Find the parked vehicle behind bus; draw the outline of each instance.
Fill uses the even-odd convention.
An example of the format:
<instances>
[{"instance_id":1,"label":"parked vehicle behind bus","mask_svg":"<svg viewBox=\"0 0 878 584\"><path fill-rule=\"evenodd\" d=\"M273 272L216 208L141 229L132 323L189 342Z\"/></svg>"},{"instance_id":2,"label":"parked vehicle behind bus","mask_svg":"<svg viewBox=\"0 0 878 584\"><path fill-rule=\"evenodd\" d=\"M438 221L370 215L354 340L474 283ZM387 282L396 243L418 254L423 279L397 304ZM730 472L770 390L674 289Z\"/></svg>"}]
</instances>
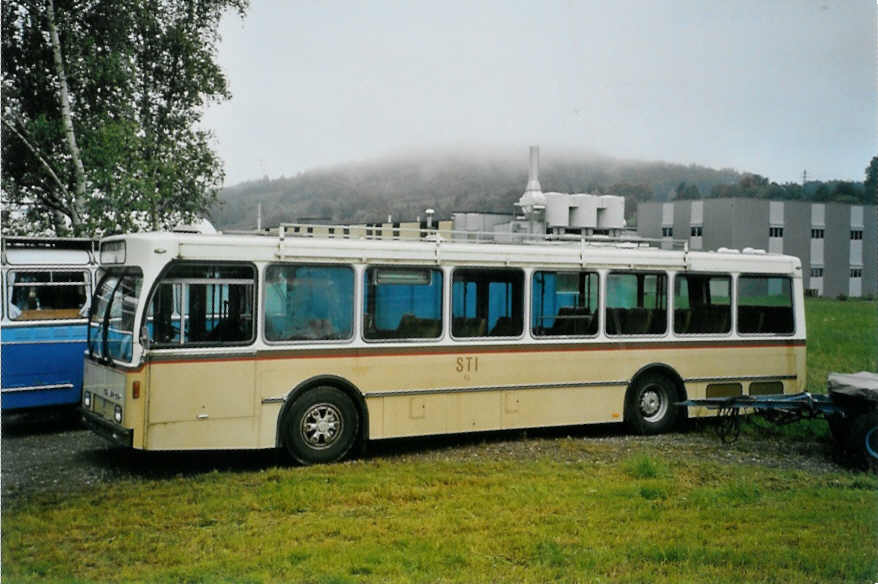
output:
<instances>
[{"instance_id":1,"label":"parked vehicle behind bus","mask_svg":"<svg viewBox=\"0 0 878 584\"><path fill-rule=\"evenodd\" d=\"M92 250L96 242L90 239L75 239L32 237L5 237L2 241L2 345L2 412L53 406L76 406L81 398L84 353L86 346L86 320L96 267Z\"/></svg>"},{"instance_id":2,"label":"parked vehicle behind bus","mask_svg":"<svg viewBox=\"0 0 878 584\"><path fill-rule=\"evenodd\" d=\"M283 448L304 464L338 460L364 441L395 437L623 421L636 433L657 433L672 430L689 415L703 415L704 409L677 406L687 398L798 392L805 386L805 329L801 268L798 258L760 253L666 251L631 242L545 241L538 244L461 242L435 236L396 241L332 235L343 230L323 230L330 236L289 237L283 226L278 235L192 235L156 233L109 237L101 242L100 263L105 272L92 300L82 408L90 427L125 446L146 450Z\"/></svg>"}]
</instances>

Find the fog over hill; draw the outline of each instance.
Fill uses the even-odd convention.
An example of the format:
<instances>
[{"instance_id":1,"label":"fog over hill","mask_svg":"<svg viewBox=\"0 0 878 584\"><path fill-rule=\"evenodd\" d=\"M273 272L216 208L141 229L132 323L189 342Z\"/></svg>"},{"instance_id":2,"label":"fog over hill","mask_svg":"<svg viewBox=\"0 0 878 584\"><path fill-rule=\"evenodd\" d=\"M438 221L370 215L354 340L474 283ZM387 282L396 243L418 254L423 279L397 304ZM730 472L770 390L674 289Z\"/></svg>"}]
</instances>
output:
<instances>
[{"instance_id":1,"label":"fog over hill","mask_svg":"<svg viewBox=\"0 0 878 584\"><path fill-rule=\"evenodd\" d=\"M390 214L394 221L412 220L423 215L426 208L434 208L438 218L449 218L453 212L472 211L509 213L526 188L528 166L527 153L474 153L421 151L389 156L378 159L309 170L292 177L249 181L225 188L210 215L218 229L255 229L258 203L263 205L263 226L317 218L343 223L384 222ZM631 219L636 211L636 203L645 200L667 200L683 182L707 196L715 185L738 183L743 173L729 169L718 170L696 165L622 160L591 154L548 154L544 152L541 159L539 178L543 191L619 194L626 197L626 215Z\"/></svg>"}]
</instances>

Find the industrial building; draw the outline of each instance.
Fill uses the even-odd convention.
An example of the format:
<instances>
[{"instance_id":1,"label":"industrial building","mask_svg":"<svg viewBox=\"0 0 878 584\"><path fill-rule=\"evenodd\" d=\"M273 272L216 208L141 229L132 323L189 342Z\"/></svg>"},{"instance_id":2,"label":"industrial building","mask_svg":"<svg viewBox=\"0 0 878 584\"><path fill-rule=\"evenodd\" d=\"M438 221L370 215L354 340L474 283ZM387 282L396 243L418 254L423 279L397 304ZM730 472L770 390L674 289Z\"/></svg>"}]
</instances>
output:
<instances>
[{"instance_id":1,"label":"industrial building","mask_svg":"<svg viewBox=\"0 0 878 584\"><path fill-rule=\"evenodd\" d=\"M762 249L769 253L781 253L798 257L802 262L805 290L812 295L832 297L843 295L851 297L875 296L878 291L878 250L876 206L796 201L773 201L738 198L714 199L640 203L637 212L637 231L639 236L667 240L688 240L689 248L696 250L742 249L747 248Z\"/></svg>"}]
</instances>

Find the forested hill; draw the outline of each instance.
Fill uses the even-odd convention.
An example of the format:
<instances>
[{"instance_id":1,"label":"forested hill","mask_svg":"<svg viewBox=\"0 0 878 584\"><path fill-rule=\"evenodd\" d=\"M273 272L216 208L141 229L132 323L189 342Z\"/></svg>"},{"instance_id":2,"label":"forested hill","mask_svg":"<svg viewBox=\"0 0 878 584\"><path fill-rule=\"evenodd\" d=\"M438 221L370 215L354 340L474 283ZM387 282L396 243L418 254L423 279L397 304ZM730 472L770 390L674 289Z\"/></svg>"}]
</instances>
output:
<instances>
[{"instance_id":1,"label":"forested hill","mask_svg":"<svg viewBox=\"0 0 878 584\"><path fill-rule=\"evenodd\" d=\"M399 156L366 162L345 164L303 172L294 177L251 181L225 188L210 215L218 229L252 229L256 227L257 204L263 203L263 226L319 218L339 223L384 222L389 214L396 220L412 220L423 215L426 208L434 208L438 218L449 218L454 211L510 212L524 190L527 180L527 156L438 154ZM718 170L695 165L620 160L594 156L556 156L542 158L539 178L543 191L602 193L626 196L626 215L632 219L639 201L710 196L773 196L777 198L802 198L800 185L777 185L762 177L729 169Z\"/></svg>"},{"instance_id":2,"label":"forested hill","mask_svg":"<svg viewBox=\"0 0 878 584\"><path fill-rule=\"evenodd\" d=\"M446 218L458 211L510 212L527 184L528 156L506 157L496 155L415 154L365 162L345 164L303 172L296 176L251 181L225 188L211 214L214 224L221 229L252 229L256 225L257 203L263 205L263 226L312 218L325 218L337 223L382 222L391 214L395 220L413 220L429 208L435 209L437 218ZM605 193L624 195L629 201L629 216L635 212L637 200L665 200L684 182L697 188L702 193L710 193L714 186L738 183L742 175L734 170L716 170L699 166L619 160L593 156L553 156L551 160L542 158L539 178L543 191Z\"/></svg>"}]
</instances>

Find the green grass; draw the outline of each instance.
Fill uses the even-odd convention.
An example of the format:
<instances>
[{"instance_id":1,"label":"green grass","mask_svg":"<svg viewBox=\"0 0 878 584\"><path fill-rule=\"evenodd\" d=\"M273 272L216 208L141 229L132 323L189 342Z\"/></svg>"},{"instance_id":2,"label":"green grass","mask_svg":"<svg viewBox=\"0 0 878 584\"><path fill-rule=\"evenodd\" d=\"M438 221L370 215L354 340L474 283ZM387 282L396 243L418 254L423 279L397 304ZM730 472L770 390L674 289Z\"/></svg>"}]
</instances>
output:
<instances>
[{"instance_id":1,"label":"green grass","mask_svg":"<svg viewBox=\"0 0 878 584\"><path fill-rule=\"evenodd\" d=\"M89 493L38 497L3 513L3 582L386 582L546 582L550 581L637 582L868 582L878 573L875 552L877 477L840 472L814 476L799 472L694 460L684 452L667 455L651 452L648 444L628 459L617 459L615 447L595 447L589 439L530 440L554 447L534 457L515 456L483 460L465 447L465 457L448 450L442 455L389 457L310 468L274 468L248 473L213 472L194 477L127 481Z\"/></svg>"},{"instance_id":2,"label":"green grass","mask_svg":"<svg viewBox=\"0 0 878 584\"><path fill-rule=\"evenodd\" d=\"M2 577L4 582L304 582L317 583L392 582L878 582L878 476L823 465L808 473L797 469L776 452L771 465L756 461L762 445L750 435L736 451L703 434L653 438L566 437L548 432L541 437L506 436L458 441L432 440L399 455L386 445L380 455L334 465L182 474L168 478L127 479L82 491L45 493L4 502L2 517ZM827 371L876 370L876 303L808 300L809 390L822 391ZM794 444L813 440L819 421L782 430L776 439Z\"/></svg>"},{"instance_id":3,"label":"green grass","mask_svg":"<svg viewBox=\"0 0 878 584\"><path fill-rule=\"evenodd\" d=\"M807 353L808 367L807 390L813 392L825 392L827 376L829 372L837 372L878 371L878 302L855 300L842 301L818 298L808 298L806 302L806 314L808 338L808 348Z\"/></svg>"}]
</instances>

